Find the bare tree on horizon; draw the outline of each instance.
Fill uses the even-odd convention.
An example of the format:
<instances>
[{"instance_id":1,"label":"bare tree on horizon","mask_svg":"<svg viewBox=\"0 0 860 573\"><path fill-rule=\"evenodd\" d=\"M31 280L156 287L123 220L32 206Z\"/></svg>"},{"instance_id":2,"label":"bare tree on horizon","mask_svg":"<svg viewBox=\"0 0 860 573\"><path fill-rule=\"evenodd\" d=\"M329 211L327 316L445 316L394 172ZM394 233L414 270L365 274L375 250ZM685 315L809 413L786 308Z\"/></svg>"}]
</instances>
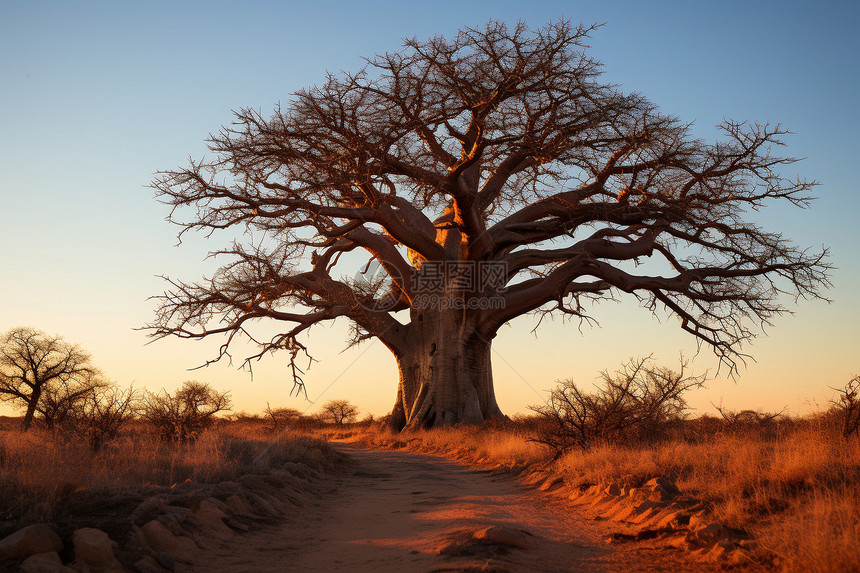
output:
<instances>
[{"instance_id":1,"label":"bare tree on horizon","mask_svg":"<svg viewBox=\"0 0 860 573\"><path fill-rule=\"evenodd\" d=\"M643 96L600 82L600 64L585 53L591 28L560 20L537 30L491 22L483 29L463 29L452 39L407 40L402 51L376 56L358 73L329 75L323 84L297 92L268 119L252 108L237 111L233 123L208 139L214 158L160 174L152 181L158 198L172 207L169 219L187 231L246 233L215 255L227 260L211 278L192 283L169 278L150 335L196 339L221 335L226 338L213 362L227 356L239 334L260 345L249 361L279 350L289 353L294 383L303 384L298 357L308 352L303 336L311 326L343 317L354 326L353 343L376 337L394 354L401 374L390 422L395 429L477 422L502 415L494 396L490 344L503 324L526 313L558 314L589 322L595 302L629 292L649 311L675 315L682 327L734 369L744 343L786 309L782 295L817 299L829 284L827 252L806 250L750 221L748 214L777 201L807 207L814 182L784 178L778 170L796 160L776 154L787 131L779 126L723 121L721 139L711 144L691 136L689 125L661 112ZM266 319L288 325L274 338L256 336L250 325Z\"/></svg>"},{"instance_id":2,"label":"bare tree on horizon","mask_svg":"<svg viewBox=\"0 0 860 573\"><path fill-rule=\"evenodd\" d=\"M41 414L48 426L52 426L65 417L74 409L76 402L82 399L96 387L106 384L98 377L98 371L90 362L91 356L79 347L68 343L58 336L50 336L41 331L25 327L16 327L0 336L0 401L12 402L15 406L24 409L22 431L29 430L36 414Z\"/></svg>"},{"instance_id":3,"label":"bare tree on horizon","mask_svg":"<svg viewBox=\"0 0 860 573\"><path fill-rule=\"evenodd\" d=\"M330 400L322 406L319 415L325 421L329 421L337 425L345 425L343 424L354 422L359 413L358 407L352 404L348 400L342 399Z\"/></svg>"}]
</instances>

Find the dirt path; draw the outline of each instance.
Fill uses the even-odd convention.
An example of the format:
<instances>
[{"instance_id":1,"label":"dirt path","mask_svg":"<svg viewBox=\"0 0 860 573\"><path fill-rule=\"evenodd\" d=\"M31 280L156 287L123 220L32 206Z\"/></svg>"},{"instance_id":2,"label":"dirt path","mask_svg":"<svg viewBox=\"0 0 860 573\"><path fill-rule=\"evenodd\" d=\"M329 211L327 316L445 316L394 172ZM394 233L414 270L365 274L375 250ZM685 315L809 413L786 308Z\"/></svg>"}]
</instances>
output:
<instances>
[{"instance_id":1,"label":"dirt path","mask_svg":"<svg viewBox=\"0 0 860 573\"><path fill-rule=\"evenodd\" d=\"M646 545L609 545L603 541L608 534L621 529L620 524L592 520L550 494L524 488L510 477L467 468L433 456L398 451L366 450L339 443L335 447L354 459L348 470L331 479L332 491L281 524L239 536L220 550L207 552L205 560L194 567L194 573L300 571L304 572L355 571L379 572L484 571L703 571L702 564L685 563L676 552ZM492 526L503 527L501 543L490 544L472 539L475 532ZM532 534L517 534L520 529Z\"/></svg>"}]
</instances>

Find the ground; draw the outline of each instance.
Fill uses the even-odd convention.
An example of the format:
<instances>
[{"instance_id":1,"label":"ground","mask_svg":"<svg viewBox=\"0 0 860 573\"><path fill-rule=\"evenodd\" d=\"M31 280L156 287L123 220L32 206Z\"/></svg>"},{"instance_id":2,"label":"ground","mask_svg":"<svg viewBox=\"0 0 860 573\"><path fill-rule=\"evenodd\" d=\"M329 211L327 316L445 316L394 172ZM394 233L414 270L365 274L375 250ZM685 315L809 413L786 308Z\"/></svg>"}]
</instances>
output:
<instances>
[{"instance_id":1,"label":"ground","mask_svg":"<svg viewBox=\"0 0 860 573\"><path fill-rule=\"evenodd\" d=\"M408 571L524 571L547 572L578 571L708 571L715 566L692 562L677 551L645 542L618 545L605 542L610 533L624 531L618 522L599 521L573 508L551 493L525 488L508 475L464 467L438 457L402 451L363 449L354 445L336 444L336 448L352 458L345 469L330 478L331 489L311 506L299 508L282 523L241 535L217 550L207 552L204 558L186 571L194 573L292 571L314 572L347 571L401 572ZM500 534L485 540L475 539L475 533L494 526Z\"/></svg>"}]
</instances>

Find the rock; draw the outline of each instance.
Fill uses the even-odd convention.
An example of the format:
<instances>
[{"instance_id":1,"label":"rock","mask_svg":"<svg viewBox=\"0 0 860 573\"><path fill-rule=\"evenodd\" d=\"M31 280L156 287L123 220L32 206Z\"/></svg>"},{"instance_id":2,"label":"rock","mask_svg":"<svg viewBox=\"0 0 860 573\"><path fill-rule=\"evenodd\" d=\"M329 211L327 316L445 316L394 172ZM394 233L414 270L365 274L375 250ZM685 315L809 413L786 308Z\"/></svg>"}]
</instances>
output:
<instances>
[{"instance_id":1,"label":"rock","mask_svg":"<svg viewBox=\"0 0 860 573\"><path fill-rule=\"evenodd\" d=\"M253 518L257 517L244 501L242 498L237 495L232 495L224 501L227 508L227 511L237 516L244 517Z\"/></svg>"},{"instance_id":2,"label":"rock","mask_svg":"<svg viewBox=\"0 0 860 573\"><path fill-rule=\"evenodd\" d=\"M132 525L131 529L128 534L126 544L129 547L133 549L142 549L145 551L150 551L152 550L147 541L145 536L140 528L136 525Z\"/></svg>"},{"instance_id":3,"label":"rock","mask_svg":"<svg viewBox=\"0 0 860 573\"><path fill-rule=\"evenodd\" d=\"M564 485L564 480L561 476L557 475L551 475L538 487L539 491L551 491L559 488Z\"/></svg>"},{"instance_id":4,"label":"rock","mask_svg":"<svg viewBox=\"0 0 860 573\"><path fill-rule=\"evenodd\" d=\"M208 500L203 500L200 504L199 508L186 517L183 524L195 528L209 536L225 541L230 540L234 535L233 531L224 523L223 519L229 516L222 511Z\"/></svg>"},{"instance_id":5,"label":"rock","mask_svg":"<svg viewBox=\"0 0 860 573\"><path fill-rule=\"evenodd\" d=\"M173 569L163 567L156 559L148 555L136 561L133 565L134 570L138 573L169 573Z\"/></svg>"},{"instance_id":6,"label":"rock","mask_svg":"<svg viewBox=\"0 0 860 573\"><path fill-rule=\"evenodd\" d=\"M226 504L222 501L216 498L212 497L208 497L201 502L201 503L205 502L209 504L213 505L221 511L227 513L227 508Z\"/></svg>"},{"instance_id":7,"label":"rock","mask_svg":"<svg viewBox=\"0 0 860 573\"><path fill-rule=\"evenodd\" d=\"M707 525L689 533L687 539L690 543L701 546L709 546L730 538L731 534L728 528L718 523L711 523Z\"/></svg>"},{"instance_id":8,"label":"rock","mask_svg":"<svg viewBox=\"0 0 860 573\"><path fill-rule=\"evenodd\" d=\"M85 564L95 573L123 573L123 568L113 553L113 544L106 532L93 528L82 528L73 532L72 539L76 562Z\"/></svg>"},{"instance_id":9,"label":"rock","mask_svg":"<svg viewBox=\"0 0 860 573\"><path fill-rule=\"evenodd\" d=\"M645 488L652 490L648 499L652 501L665 503L671 501L678 496L680 492L674 482L670 479L663 476L652 478L652 479L645 483Z\"/></svg>"},{"instance_id":10,"label":"rock","mask_svg":"<svg viewBox=\"0 0 860 573\"><path fill-rule=\"evenodd\" d=\"M44 524L38 524L25 527L0 540L0 559L21 559L36 554L50 552L60 552L64 547L59 537L51 528Z\"/></svg>"},{"instance_id":11,"label":"rock","mask_svg":"<svg viewBox=\"0 0 860 573\"><path fill-rule=\"evenodd\" d=\"M669 478L665 476L659 476L649 480L645 485L647 487L653 487L658 486L663 487L669 490L673 490L678 491L675 482Z\"/></svg>"},{"instance_id":12,"label":"rock","mask_svg":"<svg viewBox=\"0 0 860 573\"><path fill-rule=\"evenodd\" d=\"M145 536L147 543L156 551L161 551L169 553L174 556L177 560L186 563L191 563L196 559L199 549L193 540L187 537L175 536L158 521L154 520L145 524L141 529Z\"/></svg>"},{"instance_id":13,"label":"rock","mask_svg":"<svg viewBox=\"0 0 860 573\"><path fill-rule=\"evenodd\" d=\"M656 524L658 528L668 528L677 529L688 526L690 520L690 516L681 511L672 511L662 516Z\"/></svg>"},{"instance_id":14,"label":"rock","mask_svg":"<svg viewBox=\"0 0 860 573\"><path fill-rule=\"evenodd\" d=\"M45 552L32 555L23 561L20 566L21 571L25 573L75 573L74 569L69 568L63 564L57 552L53 551L49 552Z\"/></svg>"},{"instance_id":15,"label":"rock","mask_svg":"<svg viewBox=\"0 0 860 573\"><path fill-rule=\"evenodd\" d=\"M270 493L276 489L264 480L263 476L252 474L245 474L240 479L241 483L246 487L260 491Z\"/></svg>"},{"instance_id":16,"label":"rock","mask_svg":"<svg viewBox=\"0 0 860 573\"><path fill-rule=\"evenodd\" d=\"M250 529L248 526L233 518L229 517L224 520L224 523L232 529L244 532L248 532Z\"/></svg>"},{"instance_id":17,"label":"rock","mask_svg":"<svg viewBox=\"0 0 860 573\"><path fill-rule=\"evenodd\" d=\"M677 497L678 493L674 491L669 490L661 486L656 486L649 495L648 499L655 502L662 503L668 503Z\"/></svg>"},{"instance_id":18,"label":"rock","mask_svg":"<svg viewBox=\"0 0 860 573\"><path fill-rule=\"evenodd\" d=\"M200 502L199 507L192 513L197 515L201 514L205 514L222 519L228 517L224 510L226 507L223 503L213 498L207 498ZM218 502L217 504L213 502Z\"/></svg>"},{"instance_id":19,"label":"rock","mask_svg":"<svg viewBox=\"0 0 860 573\"><path fill-rule=\"evenodd\" d=\"M284 488L289 488L297 492L302 492L306 491L306 483L291 473L286 473L279 475L279 477L281 482L279 487Z\"/></svg>"},{"instance_id":20,"label":"rock","mask_svg":"<svg viewBox=\"0 0 860 573\"><path fill-rule=\"evenodd\" d=\"M607 495L614 497L622 495L622 485L617 483L613 483L604 489L603 492Z\"/></svg>"},{"instance_id":21,"label":"rock","mask_svg":"<svg viewBox=\"0 0 860 573\"><path fill-rule=\"evenodd\" d=\"M255 509L266 515L275 516L279 513L271 503L260 495L254 494L253 493L249 495L249 500Z\"/></svg>"},{"instance_id":22,"label":"rock","mask_svg":"<svg viewBox=\"0 0 860 573\"><path fill-rule=\"evenodd\" d=\"M167 569L172 571L175 567L176 560L174 556L168 553L164 552L157 552L156 559L160 565Z\"/></svg>"},{"instance_id":23,"label":"rock","mask_svg":"<svg viewBox=\"0 0 860 573\"><path fill-rule=\"evenodd\" d=\"M517 530L499 526L490 526L475 531L472 538L485 544L492 544L508 546L523 549L530 549L536 546L534 538L531 534L523 530Z\"/></svg>"},{"instance_id":24,"label":"rock","mask_svg":"<svg viewBox=\"0 0 860 573\"><path fill-rule=\"evenodd\" d=\"M737 546L731 539L721 539L702 555L703 559L707 561L727 561L731 560L732 554L736 552Z\"/></svg>"},{"instance_id":25,"label":"rock","mask_svg":"<svg viewBox=\"0 0 860 573\"><path fill-rule=\"evenodd\" d=\"M316 470L305 464L296 462L286 462L280 465L282 469L291 473L300 479L307 480L311 478L318 478L322 476L322 474Z\"/></svg>"},{"instance_id":26,"label":"rock","mask_svg":"<svg viewBox=\"0 0 860 573\"><path fill-rule=\"evenodd\" d=\"M140 503L131 514L130 519L133 524L142 524L155 518L164 512L167 505L166 500L157 496L153 496Z\"/></svg>"},{"instance_id":27,"label":"rock","mask_svg":"<svg viewBox=\"0 0 860 573\"><path fill-rule=\"evenodd\" d=\"M705 520L703 515L699 514L690 517L688 522L688 526L690 530L695 530L702 529L710 523Z\"/></svg>"},{"instance_id":28,"label":"rock","mask_svg":"<svg viewBox=\"0 0 860 573\"><path fill-rule=\"evenodd\" d=\"M189 536L189 533L181 526L177 517L173 514L162 514L157 517L156 520L175 536Z\"/></svg>"}]
</instances>

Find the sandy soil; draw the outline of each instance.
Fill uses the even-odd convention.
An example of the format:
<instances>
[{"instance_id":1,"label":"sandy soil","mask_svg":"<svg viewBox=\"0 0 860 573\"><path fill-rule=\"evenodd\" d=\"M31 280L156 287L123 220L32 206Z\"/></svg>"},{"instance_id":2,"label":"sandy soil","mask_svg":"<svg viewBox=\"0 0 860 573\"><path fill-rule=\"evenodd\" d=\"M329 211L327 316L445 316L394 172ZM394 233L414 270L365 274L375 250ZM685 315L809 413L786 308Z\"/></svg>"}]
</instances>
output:
<instances>
[{"instance_id":1,"label":"sandy soil","mask_svg":"<svg viewBox=\"0 0 860 573\"><path fill-rule=\"evenodd\" d=\"M347 470L330 478L331 491L307 507L299 508L281 524L238 536L230 544L206 553L205 559L189 570L195 573L300 571L305 572L351 571L371 572L514 571L556 572L573 571L708 571L714 566L685 561L679 552L643 542L615 545L603 541L610 533L625 530L620 523L593 520L552 494L524 488L511 477L464 467L437 457L400 451L366 450L339 443L336 448L354 458ZM514 530L525 530L528 548L470 542L473 532L489 526L501 526ZM439 555L440 547L463 547L459 555Z\"/></svg>"}]
</instances>

